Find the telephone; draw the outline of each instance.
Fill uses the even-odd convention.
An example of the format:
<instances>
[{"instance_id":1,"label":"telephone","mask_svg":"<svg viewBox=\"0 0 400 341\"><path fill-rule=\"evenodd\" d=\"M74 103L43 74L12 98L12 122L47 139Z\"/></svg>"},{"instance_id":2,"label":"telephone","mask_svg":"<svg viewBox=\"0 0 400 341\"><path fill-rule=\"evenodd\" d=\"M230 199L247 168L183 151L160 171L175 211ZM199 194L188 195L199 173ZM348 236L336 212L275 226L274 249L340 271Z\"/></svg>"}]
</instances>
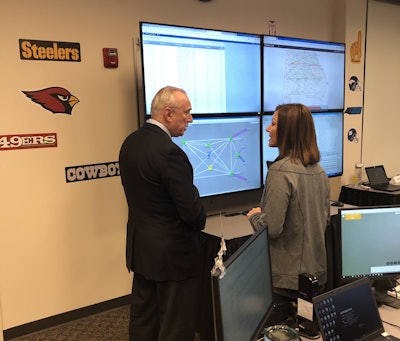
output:
<instances>
[{"instance_id":1,"label":"telephone","mask_svg":"<svg viewBox=\"0 0 400 341\"><path fill-rule=\"evenodd\" d=\"M400 175L398 175L394 176L390 181L390 184L396 185L400 185Z\"/></svg>"}]
</instances>

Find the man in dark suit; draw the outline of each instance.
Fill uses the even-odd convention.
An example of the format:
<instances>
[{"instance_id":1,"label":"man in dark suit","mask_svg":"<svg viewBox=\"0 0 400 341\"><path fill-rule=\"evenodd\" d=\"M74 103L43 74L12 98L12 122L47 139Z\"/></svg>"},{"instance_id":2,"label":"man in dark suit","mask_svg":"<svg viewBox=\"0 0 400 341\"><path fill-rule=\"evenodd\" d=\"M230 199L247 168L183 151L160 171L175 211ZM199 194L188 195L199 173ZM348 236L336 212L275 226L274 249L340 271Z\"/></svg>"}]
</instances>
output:
<instances>
[{"instance_id":1,"label":"man in dark suit","mask_svg":"<svg viewBox=\"0 0 400 341\"><path fill-rule=\"evenodd\" d=\"M128 136L121 147L119 159L121 178L127 200L129 213L127 226L126 257L128 270L134 272L129 332L131 341L194 341L195 333L196 305L198 301L198 277L200 272L199 249L199 231L205 227L206 213L200 201L198 190L193 184L193 169L185 153L172 141L170 137L182 136L187 127L193 120L191 113L191 104L185 91L178 88L167 86L156 93L151 106L151 118L138 130Z\"/></svg>"}]
</instances>

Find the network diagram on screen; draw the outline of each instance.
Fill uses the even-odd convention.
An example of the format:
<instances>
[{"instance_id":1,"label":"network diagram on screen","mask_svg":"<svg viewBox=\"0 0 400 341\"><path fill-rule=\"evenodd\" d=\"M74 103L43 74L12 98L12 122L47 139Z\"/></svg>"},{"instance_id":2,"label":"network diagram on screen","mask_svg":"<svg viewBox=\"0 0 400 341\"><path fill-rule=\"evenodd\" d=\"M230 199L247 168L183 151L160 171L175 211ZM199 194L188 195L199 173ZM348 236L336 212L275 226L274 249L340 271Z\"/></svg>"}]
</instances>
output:
<instances>
[{"instance_id":1,"label":"network diagram on screen","mask_svg":"<svg viewBox=\"0 0 400 341\"><path fill-rule=\"evenodd\" d=\"M213 118L197 118L187 129L183 137L173 138L173 141L185 151L192 165L194 173L194 182L202 196L212 195L212 194L237 190L251 189L258 188L260 179L259 120L253 117L236 117L232 118L217 119Z\"/></svg>"}]
</instances>

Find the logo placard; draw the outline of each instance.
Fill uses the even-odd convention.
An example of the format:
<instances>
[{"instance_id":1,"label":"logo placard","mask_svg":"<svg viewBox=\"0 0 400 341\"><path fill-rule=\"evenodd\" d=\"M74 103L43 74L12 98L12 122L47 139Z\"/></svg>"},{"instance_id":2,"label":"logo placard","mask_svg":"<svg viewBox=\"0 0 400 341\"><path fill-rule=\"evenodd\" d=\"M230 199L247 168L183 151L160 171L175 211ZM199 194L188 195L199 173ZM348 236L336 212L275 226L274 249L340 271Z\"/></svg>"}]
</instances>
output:
<instances>
[{"instance_id":1,"label":"logo placard","mask_svg":"<svg viewBox=\"0 0 400 341\"><path fill-rule=\"evenodd\" d=\"M112 177L120 175L119 164L116 160L115 162L102 163L98 164L94 164L75 166L65 167L66 182L69 183L80 181L90 180L94 180L104 178Z\"/></svg>"},{"instance_id":2,"label":"logo placard","mask_svg":"<svg viewBox=\"0 0 400 341\"><path fill-rule=\"evenodd\" d=\"M79 102L78 98L70 93L67 89L60 87L51 87L47 88L33 91L21 91L34 102L40 105L45 109L51 111L52 113L71 114L72 108Z\"/></svg>"},{"instance_id":3,"label":"logo placard","mask_svg":"<svg viewBox=\"0 0 400 341\"><path fill-rule=\"evenodd\" d=\"M57 133L39 133L37 134L20 134L4 135L0 135L0 151L9 150L27 149L36 148L42 148L57 147Z\"/></svg>"},{"instance_id":4,"label":"logo placard","mask_svg":"<svg viewBox=\"0 0 400 341\"><path fill-rule=\"evenodd\" d=\"M46 41L41 40L19 39L20 59L25 60L55 61L77 62L81 61L80 43L68 42Z\"/></svg>"}]
</instances>

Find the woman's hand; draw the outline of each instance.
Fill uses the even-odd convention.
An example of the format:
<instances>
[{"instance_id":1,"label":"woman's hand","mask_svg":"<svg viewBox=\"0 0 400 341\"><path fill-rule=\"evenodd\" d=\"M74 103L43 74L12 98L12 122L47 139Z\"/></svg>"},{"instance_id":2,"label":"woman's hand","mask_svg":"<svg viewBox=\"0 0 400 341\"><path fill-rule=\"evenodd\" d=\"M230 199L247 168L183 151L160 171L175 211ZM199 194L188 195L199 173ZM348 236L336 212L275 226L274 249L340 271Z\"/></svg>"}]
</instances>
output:
<instances>
[{"instance_id":1,"label":"woman's hand","mask_svg":"<svg viewBox=\"0 0 400 341\"><path fill-rule=\"evenodd\" d=\"M252 208L247 214L247 217L250 219L251 216L257 213L261 213L261 208L259 207L254 207L256 208Z\"/></svg>"}]
</instances>

